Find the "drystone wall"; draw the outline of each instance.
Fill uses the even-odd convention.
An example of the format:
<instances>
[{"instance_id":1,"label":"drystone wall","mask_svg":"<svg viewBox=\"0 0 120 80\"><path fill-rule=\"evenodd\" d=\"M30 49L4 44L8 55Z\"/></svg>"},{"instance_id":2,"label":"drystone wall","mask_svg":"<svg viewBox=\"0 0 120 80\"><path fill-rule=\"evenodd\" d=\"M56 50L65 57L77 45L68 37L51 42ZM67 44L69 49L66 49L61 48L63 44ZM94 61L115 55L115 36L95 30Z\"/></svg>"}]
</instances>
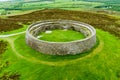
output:
<instances>
[{"instance_id":1,"label":"drystone wall","mask_svg":"<svg viewBox=\"0 0 120 80\"><path fill-rule=\"evenodd\" d=\"M26 42L29 46L38 51L44 54L56 55L60 55L73 54L73 55L76 54L82 53L87 51L91 49L96 43L96 32L94 28L92 26L85 23L80 22L76 21L68 20L47 20L43 21L37 22L29 26L29 27L26 32ZM53 42L45 41L37 39L37 36L42 32L48 30L53 30L56 29L70 29L81 32L82 33L83 33L86 38L79 40L67 42ZM60 35L55 35L58 36Z\"/></svg>"}]
</instances>

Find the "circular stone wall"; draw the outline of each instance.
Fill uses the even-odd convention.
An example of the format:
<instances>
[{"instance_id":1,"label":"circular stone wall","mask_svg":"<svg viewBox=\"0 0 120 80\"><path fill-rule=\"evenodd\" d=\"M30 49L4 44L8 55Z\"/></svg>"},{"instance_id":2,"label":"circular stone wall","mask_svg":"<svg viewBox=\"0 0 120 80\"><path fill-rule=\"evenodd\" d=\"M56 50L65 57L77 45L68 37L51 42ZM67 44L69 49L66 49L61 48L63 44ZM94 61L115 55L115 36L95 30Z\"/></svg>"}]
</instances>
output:
<instances>
[{"instance_id":1,"label":"circular stone wall","mask_svg":"<svg viewBox=\"0 0 120 80\"><path fill-rule=\"evenodd\" d=\"M75 54L77 54L90 50L96 43L96 33L95 29L91 26L87 24L81 22L69 20L44 20L46 21L37 22L29 26L29 27L26 32L26 42L29 46L38 51L44 54L57 55ZM67 42L54 42L44 41L37 38L37 37L41 32L45 32L47 30L53 30L56 29L68 29L77 31L83 33L86 38L79 40ZM55 35L58 36L60 35Z\"/></svg>"}]
</instances>

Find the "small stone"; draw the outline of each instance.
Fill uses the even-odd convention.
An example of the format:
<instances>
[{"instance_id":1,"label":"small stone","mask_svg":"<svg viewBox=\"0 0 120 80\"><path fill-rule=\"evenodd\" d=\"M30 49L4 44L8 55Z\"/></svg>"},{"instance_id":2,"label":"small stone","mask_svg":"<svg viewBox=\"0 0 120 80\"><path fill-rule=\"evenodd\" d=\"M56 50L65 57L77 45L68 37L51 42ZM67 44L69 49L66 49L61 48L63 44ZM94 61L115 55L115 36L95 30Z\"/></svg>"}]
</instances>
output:
<instances>
[{"instance_id":1,"label":"small stone","mask_svg":"<svg viewBox=\"0 0 120 80\"><path fill-rule=\"evenodd\" d=\"M48 34L52 33L52 31L47 31L44 33Z\"/></svg>"},{"instance_id":2,"label":"small stone","mask_svg":"<svg viewBox=\"0 0 120 80\"><path fill-rule=\"evenodd\" d=\"M63 31L67 31L69 29L63 29Z\"/></svg>"},{"instance_id":3,"label":"small stone","mask_svg":"<svg viewBox=\"0 0 120 80\"><path fill-rule=\"evenodd\" d=\"M40 38L44 36L42 36L37 36L37 38Z\"/></svg>"}]
</instances>

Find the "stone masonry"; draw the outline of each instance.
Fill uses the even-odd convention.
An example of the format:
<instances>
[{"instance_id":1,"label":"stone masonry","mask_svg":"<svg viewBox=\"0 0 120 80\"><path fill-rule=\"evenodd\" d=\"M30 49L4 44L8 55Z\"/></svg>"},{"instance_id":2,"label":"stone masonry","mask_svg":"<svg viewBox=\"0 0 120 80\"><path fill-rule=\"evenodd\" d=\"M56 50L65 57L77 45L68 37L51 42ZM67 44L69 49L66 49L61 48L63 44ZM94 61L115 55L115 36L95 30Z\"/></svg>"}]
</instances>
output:
<instances>
[{"instance_id":1,"label":"stone masonry","mask_svg":"<svg viewBox=\"0 0 120 80\"><path fill-rule=\"evenodd\" d=\"M96 43L96 32L94 28L92 26L82 22L69 20L47 20L43 21L37 22L29 26L29 27L26 32L26 42L29 46L38 51L44 54L57 55L62 55L73 54L71 55L82 53L87 51L91 49ZM84 34L85 38L80 40L73 41L67 42L53 42L45 41L37 39L37 37L40 33L45 31L48 30L53 30L56 29L69 29L73 30L78 31ZM57 35L55 36L60 36L58 35Z\"/></svg>"}]
</instances>

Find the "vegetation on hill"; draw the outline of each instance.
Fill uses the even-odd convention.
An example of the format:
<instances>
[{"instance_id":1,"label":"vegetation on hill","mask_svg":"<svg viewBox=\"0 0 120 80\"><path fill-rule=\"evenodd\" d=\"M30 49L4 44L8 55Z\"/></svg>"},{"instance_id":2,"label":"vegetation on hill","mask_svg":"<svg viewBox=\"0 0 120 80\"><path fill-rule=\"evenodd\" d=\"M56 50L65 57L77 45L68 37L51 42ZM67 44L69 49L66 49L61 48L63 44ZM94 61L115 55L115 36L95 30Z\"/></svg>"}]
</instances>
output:
<instances>
[{"instance_id":1,"label":"vegetation on hill","mask_svg":"<svg viewBox=\"0 0 120 80\"><path fill-rule=\"evenodd\" d=\"M88 10L92 11L97 10L101 11L101 10L105 11L103 10L110 10L112 12L116 11L120 11L119 5L120 3L118 0L10 0L12 1L5 2L1 2L0 5L0 15L4 15L17 14L32 10L45 9L52 9L50 8L54 9L56 8L63 9L67 9L71 10L69 9L76 10Z\"/></svg>"},{"instance_id":2,"label":"vegetation on hill","mask_svg":"<svg viewBox=\"0 0 120 80\"><path fill-rule=\"evenodd\" d=\"M25 34L15 36L7 40L9 43L10 44L8 50L4 53L3 58L6 62L7 59L10 63L8 67L3 70L0 74L0 78L2 79L4 75L7 71L10 71L11 74L14 75L14 73L17 73L19 79L22 80L40 80L38 79L45 80L66 80L64 79L72 80L70 79L79 80L97 80L95 79L103 80L107 80L111 79L114 80L118 80L120 77L120 65L119 60L120 62L120 56L119 51L120 53L120 47L118 43L120 42L120 40L114 36L108 33L101 30L97 29L97 35L99 42L96 47L92 50L86 53L75 55L59 56L55 56L45 55L34 50L25 44ZM8 77L10 76L7 77L10 79L12 79Z\"/></svg>"},{"instance_id":3,"label":"vegetation on hill","mask_svg":"<svg viewBox=\"0 0 120 80\"><path fill-rule=\"evenodd\" d=\"M72 55L62 56L55 56L45 55L34 50L27 46L25 42L25 34L21 35L13 36L14 37L4 38L0 39L0 80L40 80L38 79L45 80L89 80L98 80L96 79L103 80L116 80L120 79L120 62L119 64L120 58L120 44L119 46L120 40L115 37L119 37L120 39L120 19L109 16L105 14L100 14L88 12L79 11L75 11L59 10L61 9L66 9L89 10L100 9L104 11L105 10L120 11L120 6L119 8L120 1L118 0L12 0L15 2L0 2L0 15L4 15L15 14L30 10L43 9L38 11L27 14L16 16L12 16L4 18L0 18L0 35L3 31L3 33L12 33L13 30L16 30L17 32L25 30L27 28L23 28L26 24L30 24L37 21L49 19L64 19L81 21L90 24L96 28L97 30L97 45L93 49L88 52L82 54L71 56ZM61 8L58 10L59 9L52 9L55 8ZM1 41L1 40L5 40L6 41ZM103 32L106 31L108 32ZM115 35L110 35L113 34Z\"/></svg>"},{"instance_id":4,"label":"vegetation on hill","mask_svg":"<svg viewBox=\"0 0 120 80\"><path fill-rule=\"evenodd\" d=\"M3 41L0 41L0 57L2 53L4 53L7 47L7 43Z\"/></svg>"},{"instance_id":5,"label":"vegetation on hill","mask_svg":"<svg viewBox=\"0 0 120 80\"><path fill-rule=\"evenodd\" d=\"M15 18L11 19L1 19L0 17L0 32L4 32L13 30L18 29L24 26L21 24L26 24L30 21L32 20L20 19L13 19Z\"/></svg>"},{"instance_id":6,"label":"vegetation on hill","mask_svg":"<svg viewBox=\"0 0 120 80\"><path fill-rule=\"evenodd\" d=\"M25 34L21 34L11 37L6 38L2 38L2 40L6 41L9 43L7 45L6 42L0 41L0 50L2 54L0 54L0 79L3 80L20 80L40 80L38 79L45 80L74 80L98 80L96 79L103 80L116 80L120 79L120 62L119 64L120 58L120 44L119 46L120 40L119 41L120 35L120 19L103 14L92 13L88 12L78 11L72 11L54 9L52 10L45 9L47 10L41 10L27 14L16 16L11 16L7 18L4 19L0 18L0 32L6 33L3 31L7 31L9 34L9 31L15 30L23 27L23 24L29 24L40 20L53 19L64 19L81 21L90 24L96 28L97 32L97 45L93 49L88 52L81 54L75 55L59 56L55 56L45 55L34 50L27 46L25 42ZM20 29L21 32L24 29ZM113 34L115 35L110 35ZM6 49L7 46L7 51Z\"/></svg>"},{"instance_id":7,"label":"vegetation on hill","mask_svg":"<svg viewBox=\"0 0 120 80\"><path fill-rule=\"evenodd\" d=\"M17 28L17 29L23 26L17 24L17 23L21 23L23 24L31 22L31 23L37 21L49 19L62 19L75 20L84 22L90 24L95 27L101 29L105 31L107 31L113 34L114 34L119 37L120 35L120 25L119 23L120 19L118 18L114 18L105 14L100 14L87 12L79 11L73 11L63 10L55 9L49 10L45 9L47 10L41 10L27 14L16 16L11 16L6 19L0 19L0 23L2 27L3 26L0 31L8 31L13 30Z\"/></svg>"}]
</instances>

